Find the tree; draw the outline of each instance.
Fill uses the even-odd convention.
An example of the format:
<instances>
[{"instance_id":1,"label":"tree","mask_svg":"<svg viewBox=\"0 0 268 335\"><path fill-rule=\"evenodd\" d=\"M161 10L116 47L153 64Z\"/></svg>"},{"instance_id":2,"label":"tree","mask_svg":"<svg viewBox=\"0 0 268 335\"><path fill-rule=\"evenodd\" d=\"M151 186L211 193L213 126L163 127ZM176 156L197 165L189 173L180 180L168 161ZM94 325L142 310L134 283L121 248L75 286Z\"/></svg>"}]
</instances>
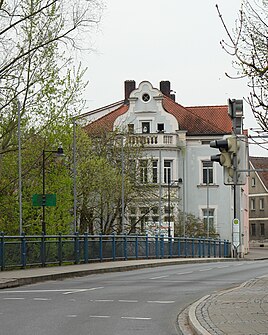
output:
<instances>
[{"instance_id":1,"label":"tree","mask_svg":"<svg viewBox=\"0 0 268 335\"><path fill-rule=\"evenodd\" d=\"M226 25L218 6L216 6L220 17L228 37L228 41L222 40L221 44L224 50L234 58L234 65L237 70L237 77L244 77L248 78L248 85L251 89L250 95L247 100L251 107L254 115L258 123L263 131L268 131L268 60L267 56L268 46L268 27L267 23L268 15L268 1L258 0L251 1L247 0L243 0L235 30L231 33Z\"/></svg>"},{"instance_id":2,"label":"tree","mask_svg":"<svg viewBox=\"0 0 268 335\"><path fill-rule=\"evenodd\" d=\"M37 225L35 232L40 232L40 211L31 207L30 202L31 195L40 191L40 173L41 155L43 149L55 149L61 141L67 154L71 147L71 138L70 117L75 113L81 112L84 106L81 94L86 84L82 81L84 72L79 65L76 69L73 65L73 55L75 50L80 47L79 37L100 20L102 5L101 0L60 1L56 0L2 0L0 4L0 150L0 203L1 207L0 224L0 230L4 230L9 233L14 231L18 232L18 210L16 205L18 197L17 151L18 147L18 114L20 114L21 125L23 192L23 214L25 226L29 231L33 231L33 224ZM50 180L54 182L50 189L61 189L58 173L65 176L65 185L69 185L71 170L58 168L52 163L49 168L48 188ZM67 217L65 224L59 224L66 232L69 216L66 211L70 211L68 199L66 208L62 205L58 212L48 211L55 214L53 221L49 226L54 232L55 222L63 221ZM67 186L65 190L66 199L70 198L70 190Z\"/></svg>"}]
</instances>

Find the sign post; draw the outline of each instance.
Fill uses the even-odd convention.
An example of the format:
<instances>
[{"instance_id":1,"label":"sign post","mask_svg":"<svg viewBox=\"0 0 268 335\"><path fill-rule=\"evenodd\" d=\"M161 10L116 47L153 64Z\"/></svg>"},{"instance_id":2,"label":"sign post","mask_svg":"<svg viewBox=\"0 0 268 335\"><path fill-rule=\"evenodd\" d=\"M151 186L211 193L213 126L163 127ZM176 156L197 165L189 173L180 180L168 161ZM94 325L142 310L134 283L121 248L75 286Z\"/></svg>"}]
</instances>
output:
<instances>
[{"instance_id":1,"label":"sign post","mask_svg":"<svg viewBox=\"0 0 268 335\"><path fill-rule=\"evenodd\" d=\"M235 256L238 257L237 247L238 248L240 244L240 224L239 219L235 218L234 220L233 218L232 230L233 234L232 235L232 243L235 249Z\"/></svg>"}]
</instances>

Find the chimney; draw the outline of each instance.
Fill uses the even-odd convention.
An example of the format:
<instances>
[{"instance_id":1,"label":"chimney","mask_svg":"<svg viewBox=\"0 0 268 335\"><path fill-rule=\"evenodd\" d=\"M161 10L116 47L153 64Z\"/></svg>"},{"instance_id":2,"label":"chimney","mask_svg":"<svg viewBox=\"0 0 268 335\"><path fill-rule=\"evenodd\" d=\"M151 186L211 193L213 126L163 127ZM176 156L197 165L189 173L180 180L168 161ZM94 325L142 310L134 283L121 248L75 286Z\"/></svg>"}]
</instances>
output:
<instances>
[{"instance_id":1,"label":"chimney","mask_svg":"<svg viewBox=\"0 0 268 335\"><path fill-rule=\"evenodd\" d=\"M170 81L161 81L160 84L160 91L166 96L170 97Z\"/></svg>"},{"instance_id":2,"label":"chimney","mask_svg":"<svg viewBox=\"0 0 268 335\"><path fill-rule=\"evenodd\" d=\"M124 103L127 104L128 104L128 99L130 95L131 92L136 89L136 84L134 80L126 80L124 83L125 95L125 99Z\"/></svg>"}]
</instances>

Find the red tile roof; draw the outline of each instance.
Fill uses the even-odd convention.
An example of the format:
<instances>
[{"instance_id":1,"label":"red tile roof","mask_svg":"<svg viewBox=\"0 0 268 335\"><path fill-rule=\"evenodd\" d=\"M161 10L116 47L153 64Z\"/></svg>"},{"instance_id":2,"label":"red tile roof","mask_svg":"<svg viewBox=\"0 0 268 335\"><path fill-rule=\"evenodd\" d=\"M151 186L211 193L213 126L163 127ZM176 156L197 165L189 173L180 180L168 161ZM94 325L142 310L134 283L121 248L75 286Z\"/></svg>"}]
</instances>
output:
<instances>
[{"instance_id":1,"label":"red tile roof","mask_svg":"<svg viewBox=\"0 0 268 335\"><path fill-rule=\"evenodd\" d=\"M166 111L170 113L175 116L179 124L179 128L183 130L187 130L187 135L216 134L222 134L231 133L232 129L232 123L230 118L228 115L228 106L220 106L184 107L164 95L163 105Z\"/></svg>"},{"instance_id":2,"label":"red tile roof","mask_svg":"<svg viewBox=\"0 0 268 335\"><path fill-rule=\"evenodd\" d=\"M257 171L257 173L266 187L267 189L268 187L268 157L254 157L250 156L249 159L255 169L267 169L267 171Z\"/></svg>"},{"instance_id":3,"label":"red tile roof","mask_svg":"<svg viewBox=\"0 0 268 335\"><path fill-rule=\"evenodd\" d=\"M179 129L187 131L187 135L221 135L231 133L232 129L232 123L228 113L228 106L206 106L184 107L168 97L164 95L163 102L163 106L166 111L171 114L174 115L178 122ZM129 107L123 104L118 108L98 119L90 123L84 128L86 132L94 134L102 132L113 131L113 125L117 117L127 112Z\"/></svg>"}]
</instances>

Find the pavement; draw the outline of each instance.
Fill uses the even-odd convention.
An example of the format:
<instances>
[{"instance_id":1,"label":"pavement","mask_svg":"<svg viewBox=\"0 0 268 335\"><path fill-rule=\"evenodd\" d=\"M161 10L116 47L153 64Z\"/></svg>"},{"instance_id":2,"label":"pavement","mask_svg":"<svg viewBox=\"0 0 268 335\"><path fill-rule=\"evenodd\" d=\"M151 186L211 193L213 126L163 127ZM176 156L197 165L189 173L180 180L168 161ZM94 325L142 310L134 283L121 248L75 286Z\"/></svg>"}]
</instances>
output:
<instances>
[{"instance_id":1,"label":"pavement","mask_svg":"<svg viewBox=\"0 0 268 335\"><path fill-rule=\"evenodd\" d=\"M222 335L226 334L235 335L268 335L268 273L267 276L257 278L245 283L238 287L209 295L195 302L179 315L178 320L179 327L184 335ZM110 272L128 271L142 268L163 266L180 264L208 262L237 260L235 259L213 258L181 258L177 259L157 259L135 260L108 262L61 266L5 271L0 271L0 289L15 287L50 280L57 280L74 277L84 276L92 274ZM240 260L255 260L268 259L268 245L263 247L254 246L246 256Z\"/></svg>"}]
</instances>

